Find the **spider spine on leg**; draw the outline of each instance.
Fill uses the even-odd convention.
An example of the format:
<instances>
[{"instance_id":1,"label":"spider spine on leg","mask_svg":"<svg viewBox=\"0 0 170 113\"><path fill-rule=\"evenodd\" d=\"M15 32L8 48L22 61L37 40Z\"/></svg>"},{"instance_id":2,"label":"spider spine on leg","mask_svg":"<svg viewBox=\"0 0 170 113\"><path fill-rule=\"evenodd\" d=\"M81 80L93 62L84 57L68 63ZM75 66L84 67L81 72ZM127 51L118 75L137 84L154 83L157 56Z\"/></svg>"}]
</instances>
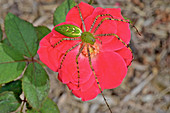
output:
<instances>
[{"instance_id":1,"label":"spider spine on leg","mask_svg":"<svg viewBox=\"0 0 170 113\"><path fill-rule=\"evenodd\" d=\"M106 20L110 20L119 21L127 23L131 24L130 23L130 22L125 20L119 19L109 18L105 17L107 18L102 19L93 32L94 34L96 32L102 23Z\"/></svg>"},{"instance_id":2,"label":"spider spine on leg","mask_svg":"<svg viewBox=\"0 0 170 113\"><path fill-rule=\"evenodd\" d=\"M92 24L90 29L89 32L91 32L91 31L94 26L96 22L99 17L107 16L111 16L113 19L113 16L109 14L103 14L96 16L96 17L93 23Z\"/></svg>"},{"instance_id":3,"label":"spider spine on leg","mask_svg":"<svg viewBox=\"0 0 170 113\"><path fill-rule=\"evenodd\" d=\"M67 40L80 40L80 38L63 38L55 44L54 44L53 48L54 47L62 42L62 41Z\"/></svg>"},{"instance_id":4,"label":"spider spine on leg","mask_svg":"<svg viewBox=\"0 0 170 113\"><path fill-rule=\"evenodd\" d=\"M114 36L121 42L132 52L132 51L128 44L127 44L117 35L113 33L109 33L111 34L99 34L94 36Z\"/></svg>"},{"instance_id":5,"label":"spider spine on leg","mask_svg":"<svg viewBox=\"0 0 170 113\"><path fill-rule=\"evenodd\" d=\"M77 4L77 6L80 16L83 26L84 30L84 32L86 32L86 28L85 25L81 12L80 8Z\"/></svg>"},{"instance_id":6,"label":"spider spine on leg","mask_svg":"<svg viewBox=\"0 0 170 113\"><path fill-rule=\"evenodd\" d=\"M83 42L80 42L78 43L71 48L66 51L64 55L60 64L59 70L60 69L61 69L63 62L64 61L66 56L68 53L69 52L81 44Z\"/></svg>"},{"instance_id":7,"label":"spider spine on leg","mask_svg":"<svg viewBox=\"0 0 170 113\"><path fill-rule=\"evenodd\" d=\"M78 86L79 88L79 83L80 75L78 62L78 58L80 54L84 48L85 47L85 43L84 42L78 53L76 56L76 61L77 67L78 79Z\"/></svg>"},{"instance_id":8,"label":"spider spine on leg","mask_svg":"<svg viewBox=\"0 0 170 113\"><path fill-rule=\"evenodd\" d=\"M108 17L102 19L100 23L98 25L93 32L94 33L95 33L101 24L106 20L111 20L123 22L128 23L134 28L135 28L136 32L141 36L140 31L139 33L138 29L134 26L135 25L130 22L122 19L117 19L113 18L114 17L112 15L108 14L104 14L102 15L98 15L95 19L89 31L91 31L94 26L94 25L99 17L106 16L111 16L112 18L108 18Z\"/></svg>"},{"instance_id":9,"label":"spider spine on leg","mask_svg":"<svg viewBox=\"0 0 170 113\"><path fill-rule=\"evenodd\" d=\"M104 100L111 113L112 113L111 109L108 103L107 102L107 101L104 95L100 85L97 77L93 67L92 64L90 52L89 48L89 44L87 44L87 49L89 61L90 67L95 77L95 79L97 83L98 86L103 98L104 98Z\"/></svg>"},{"instance_id":10,"label":"spider spine on leg","mask_svg":"<svg viewBox=\"0 0 170 113\"><path fill-rule=\"evenodd\" d=\"M95 38L98 39L102 46L102 42L100 38Z\"/></svg>"}]
</instances>

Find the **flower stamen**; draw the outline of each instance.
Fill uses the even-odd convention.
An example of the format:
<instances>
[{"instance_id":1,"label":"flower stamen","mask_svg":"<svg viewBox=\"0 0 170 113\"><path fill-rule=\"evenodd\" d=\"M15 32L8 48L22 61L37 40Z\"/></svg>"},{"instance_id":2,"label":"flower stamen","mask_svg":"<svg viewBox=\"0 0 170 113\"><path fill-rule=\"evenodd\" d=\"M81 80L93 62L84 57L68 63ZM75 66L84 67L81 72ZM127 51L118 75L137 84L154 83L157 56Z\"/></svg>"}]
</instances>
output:
<instances>
[{"instance_id":1,"label":"flower stamen","mask_svg":"<svg viewBox=\"0 0 170 113\"><path fill-rule=\"evenodd\" d=\"M94 57L99 53L99 45L95 43L92 45L90 45L89 49L91 57L93 58ZM87 47L87 43L82 51L82 54L86 57L88 57Z\"/></svg>"}]
</instances>

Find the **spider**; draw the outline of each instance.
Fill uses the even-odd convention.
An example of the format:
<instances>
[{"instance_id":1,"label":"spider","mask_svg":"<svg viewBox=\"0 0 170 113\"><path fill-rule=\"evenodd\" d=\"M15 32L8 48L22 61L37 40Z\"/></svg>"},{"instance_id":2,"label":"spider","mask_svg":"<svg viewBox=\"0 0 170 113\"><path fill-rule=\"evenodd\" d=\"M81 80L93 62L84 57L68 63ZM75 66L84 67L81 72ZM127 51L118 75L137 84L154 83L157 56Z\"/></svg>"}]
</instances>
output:
<instances>
[{"instance_id":1,"label":"spider","mask_svg":"<svg viewBox=\"0 0 170 113\"><path fill-rule=\"evenodd\" d=\"M95 46L96 39L97 40L101 43L102 46L102 41L98 38L96 37L101 36L101 37L108 36L113 36L117 38L124 46L128 48L131 52L132 54L132 51L128 44L125 43L118 35L113 33L105 34L100 34L94 35L98 29L105 20L118 21L126 23L128 23L134 27L138 33L140 36L140 34L134 25L133 25L128 21L121 19L116 19L110 14L103 14L96 16L96 17L89 30L90 31L86 31L86 27L83 19L81 11L78 5L76 6L79 12L79 13L82 23L84 31L84 32L78 27L74 25L68 24L58 26L54 28L56 31L65 36L70 37L68 38L63 38L55 44L52 46L54 47L61 43L62 41L67 40L72 41L79 40L81 41L66 51L61 61L59 69L63 68L62 67L63 61L64 63L65 58L70 51L79 46L80 46L79 52L77 53L76 58L77 69L78 79L78 86L77 86L78 88L80 83L79 80L80 79L79 64L78 59L81 53L83 54L83 52L85 56L88 57L89 62L91 70L92 70L94 76L100 91L103 97L105 102L111 113L112 113L111 109L103 93L99 82L94 69L92 65L92 54L90 53L95 52L93 53L97 54ZM91 32L94 27L94 26L99 17L104 17L106 18L103 18L94 30L95 31ZM83 50L85 49L86 51ZM106 15L107 17L105 17Z\"/></svg>"}]
</instances>

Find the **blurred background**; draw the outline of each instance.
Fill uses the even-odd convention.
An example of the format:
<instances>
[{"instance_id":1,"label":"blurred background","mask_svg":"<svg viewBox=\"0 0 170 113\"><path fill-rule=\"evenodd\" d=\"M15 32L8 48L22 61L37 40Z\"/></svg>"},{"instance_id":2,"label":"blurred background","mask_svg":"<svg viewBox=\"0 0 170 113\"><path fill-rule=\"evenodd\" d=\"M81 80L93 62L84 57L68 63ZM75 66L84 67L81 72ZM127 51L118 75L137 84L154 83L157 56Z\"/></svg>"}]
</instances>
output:
<instances>
[{"instance_id":1,"label":"blurred background","mask_svg":"<svg viewBox=\"0 0 170 113\"><path fill-rule=\"evenodd\" d=\"M142 36L138 35L132 27L132 32L131 47L133 50L134 56L134 60L129 68L128 73L123 82L120 86L114 89L109 90L105 90L104 93L111 108L114 113L170 113L170 0L94 0L94 7L101 7L105 8L110 7L110 8L114 7L121 8L123 16L130 18L135 24L139 31L141 32ZM8 12L11 12L21 18L30 22L35 26L44 25L51 29L53 28L53 13L55 10L64 0L0 0L0 25L5 34L4 27L4 19ZM51 81L51 91L50 89L49 97L53 99L53 101L57 103L61 113L109 113L107 106L105 104L101 95L98 95L94 100L83 102L72 94L66 86L57 80L57 73L54 73L47 68ZM82 0L74 0L78 3ZM82 1L88 2L88 0L84 0Z\"/></svg>"}]
</instances>

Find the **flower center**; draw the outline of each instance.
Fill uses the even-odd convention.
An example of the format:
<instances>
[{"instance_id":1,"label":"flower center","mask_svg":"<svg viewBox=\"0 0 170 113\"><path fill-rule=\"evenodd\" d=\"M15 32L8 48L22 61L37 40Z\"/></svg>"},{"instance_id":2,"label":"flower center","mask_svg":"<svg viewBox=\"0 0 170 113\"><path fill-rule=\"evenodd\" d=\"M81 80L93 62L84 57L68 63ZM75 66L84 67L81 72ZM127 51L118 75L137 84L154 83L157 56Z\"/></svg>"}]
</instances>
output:
<instances>
[{"instance_id":1,"label":"flower center","mask_svg":"<svg viewBox=\"0 0 170 113\"><path fill-rule=\"evenodd\" d=\"M98 46L95 42L93 45L90 45L89 49L91 57L92 58L96 56L99 52L99 44ZM86 44L82 51L82 54L86 57L88 57L87 45Z\"/></svg>"}]
</instances>

